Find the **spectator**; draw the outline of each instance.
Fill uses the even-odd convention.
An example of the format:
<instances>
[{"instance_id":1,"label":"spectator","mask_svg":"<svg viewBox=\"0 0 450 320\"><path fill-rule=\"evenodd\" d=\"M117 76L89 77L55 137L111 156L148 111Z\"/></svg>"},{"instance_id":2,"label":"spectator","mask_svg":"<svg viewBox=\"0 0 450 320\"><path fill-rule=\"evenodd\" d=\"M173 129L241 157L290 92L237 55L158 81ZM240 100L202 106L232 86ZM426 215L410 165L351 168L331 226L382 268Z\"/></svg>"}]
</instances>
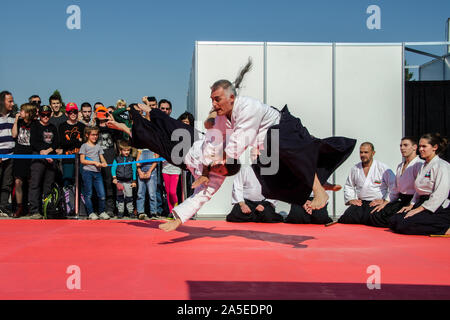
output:
<instances>
[{"instance_id":1,"label":"spectator","mask_svg":"<svg viewBox=\"0 0 450 320\"><path fill-rule=\"evenodd\" d=\"M74 155L78 153L83 142L83 134L85 129L85 125L78 121L78 106L74 103L68 103L66 107L66 116L68 120L60 125L58 132L59 132L59 136L60 146L64 155ZM75 182L74 173L75 175L75 163L74 159L62 159L62 181L64 187L73 186Z\"/></svg>"},{"instance_id":2,"label":"spectator","mask_svg":"<svg viewBox=\"0 0 450 320\"><path fill-rule=\"evenodd\" d=\"M96 110L95 110L97 126L99 130L98 145L102 148L104 157L107 164L112 164L116 155L116 143L121 136L121 132L111 129L106 126L108 119L108 109L101 104L96 103ZM112 182L111 172L110 168L104 168L101 170L105 192L106 202L105 208L106 212L110 217L114 217L116 206L116 189Z\"/></svg>"},{"instance_id":3,"label":"spectator","mask_svg":"<svg viewBox=\"0 0 450 320\"><path fill-rule=\"evenodd\" d=\"M129 118L127 105L125 101L121 99L117 101L116 108L111 114L113 115L114 120L118 122L119 123L123 123L129 128L131 128L131 121ZM123 132L122 140L129 141L129 136L127 133ZM131 104L130 107L132 107L136 104Z\"/></svg>"},{"instance_id":4,"label":"spectator","mask_svg":"<svg viewBox=\"0 0 450 320\"><path fill-rule=\"evenodd\" d=\"M28 99L29 101L29 103L35 105L35 107L39 108L41 105L41 97L40 99L39 95L33 95Z\"/></svg>"},{"instance_id":5,"label":"spectator","mask_svg":"<svg viewBox=\"0 0 450 320\"><path fill-rule=\"evenodd\" d=\"M166 161L162 162L162 174L164 182L168 205L169 207L169 214L171 213L173 208L177 205L178 201L177 190L178 183L181 172L181 169L173 165ZM165 99L161 99L159 103L159 109L165 113L169 116L172 112L172 106L171 102Z\"/></svg>"},{"instance_id":6,"label":"spectator","mask_svg":"<svg viewBox=\"0 0 450 320\"><path fill-rule=\"evenodd\" d=\"M58 95L52 95L49 99L50 106L53 112L52 117L49 122L54 125L57 129L63 123L67 121L67 117L64 113L62 101L60 96Z\"/></svg>"},{"instance_id":7,"label":"spectator","mask_svg":"<svg viewBox=\"0 0 450 320\"><path fill-rule=\"evenodd\" d=\"M193 194L194 190L191 186L194 181L194 179L190 171L186 170L183 172L185 173L186 181L186 188L185 192L186 194L186 198L190 197ZM184 123L193 127L194 127L194 117L191 113L187 112L185 112L177 118ZM178 191L177 193L179 198L183 196L182 195L181 184L179 184Z\"/></svg>"},{"instance_id":8,"label":"spectator","mask_svg":"<svg viewBox=\"0 0 450 320\"><path fill-rule=\"evenodd\" d=\"M31 173L29 193L30 213L32 219L42 219L41 210L41 196L49 193L51 189L51 185L55 180L57 168L53 159L33 159L31 166ZM30 138L33 154L44 155L56 154L59 145L57 129L50 121L52 110L47 104L39 108L39 118L41 119L33 124L30 130Z\"/></svg>"},{"instance_id":9,"label":"spectator","mask_svg":"<svg viewBox=\"0 0 450 320\"><path fill-rule=\"evenodd\" d=\"M130 218L134 218L133 193L133 189L136 188L136 163L125 165L121 165L121 164L134 161L135 159L130 156L131 147L125 141L121 141L119 144L120 155L114 160L111 170L113 181L117 189L117 200L118 218L120 219L124 217L125 206L127 210Z\"/></svg>"},{"instance_id":10,"label":"spectator","mask_svg":"<svg viewBox=\"0 0 450 320\"><path fill-rule=\"evenodd\" d=\"M81 112L79 115L79 122L83 123L86 126L94 126L95 124L95 119L96 118L92 117L92 107L90 103L86 102L84 102L81 106Z\"/></svg>"},{"instance_id":11,"label":"spectator","mask_svg":"<svg viewBox=\"0 0 450 320\"><path fill-rule=\"evenodd\" d=\"M14 105L14 99L11 93L7 91L0 92L0 135L1 139L0 146L0 154L6 155L10 155L13 153L15 145L14 139L12 136L12 129L16 119L12 116L12 112ZM0 161L0 217L7 217L11 214L11 210L8 208L9 204L9 198L12 190L13 178L13 171L12 160L7 158L2 158Z\"/></svg>"},{"instance_id":12,"label":"spectator","mask_svg":"<svg viewBox=\"0 0 450 320\"><path fill-rule=\"evenodd\" d=\"M107 167L106 161L103 155L104 151L97 142L99 137L99 127L86 127L85 132L85 136L86 142L80 147L80 161L83 166L81 172L83 180L83 194L89 219L94 220L102 219L107 220L111 218L105 211L105 191L102 178L101 169ZM93 186L97 194L98 202L98 212L101 212L98 216L94 211L92 202Z\"/></svg>"},{"instance_id":13,"label":"spectator","mask_svg":"<svg viewBox=\"0 0 450 320\"><path fill-rule=\"evenodd\" d=\"M151 97L143 97L142 101L147 105L152 108L156 108L158 105L157 99L153 96L149 96Z\"/></svg>"},{"instance_id":14,"label":"spectator","mask_svg":"<svg viewBox=\"0 0 450 320\"><path fill-rule=\"evenodd\" d=\"M32 154L31 139L30 141L31 133L31 126L36 122L35 118L37 114L37 109L35 104L27 103L21 106L20 111L16 116L16 120L12 129L12 135L16 142L14 153L16 154L23 155ZM15 159L13 163L13 174L15 178L15 195L17 207L13 217L18 218L25 214L24 204L28 203L24 199L24 194L26 194L23 189L24 182L28 184L31 173L30 168L32 159Z\"/></svg>"}]
</instances>

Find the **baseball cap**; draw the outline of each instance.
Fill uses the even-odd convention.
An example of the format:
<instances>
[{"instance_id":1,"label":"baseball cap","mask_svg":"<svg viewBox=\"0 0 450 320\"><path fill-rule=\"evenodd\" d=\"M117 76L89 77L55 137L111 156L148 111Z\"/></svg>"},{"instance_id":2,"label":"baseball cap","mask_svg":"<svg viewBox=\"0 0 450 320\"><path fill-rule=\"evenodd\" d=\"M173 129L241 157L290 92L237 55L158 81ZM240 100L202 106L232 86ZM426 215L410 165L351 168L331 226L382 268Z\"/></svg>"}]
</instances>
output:
<instances>
[{"instance_id":1,"label":"baseball cap","mask_svg":"<svg viewBox=\"0 0 450 320\"><path fill-rule=\"evenodd\" d=\"M39 110L39 113L50 112L52 112L53 111L50 106L46 105L42 105L44 106L40 106L38 110Z\"/></svg>"},{"instance_id":2,"label":"baseball cap","mask_svg":"<svg viewBox=\"0 0 450 320\"><path fill-rule=\"evenodd\" d=\"M78 107L76 103L71 102L67 104L65 109L67 113L68 112L73 111L78 111Z\"/></svg>"},{"instance_id":3,"label":"baseball cap","mask_svg":"<svg viewBox=\"0 0 450 320\"><path fill-rule=\"evenodd\" d=\"M100 119L107 119L107 115L108 111L107 108L103 106L100 106L95 110L97 118Z\"/></svg>"}]
</instances>

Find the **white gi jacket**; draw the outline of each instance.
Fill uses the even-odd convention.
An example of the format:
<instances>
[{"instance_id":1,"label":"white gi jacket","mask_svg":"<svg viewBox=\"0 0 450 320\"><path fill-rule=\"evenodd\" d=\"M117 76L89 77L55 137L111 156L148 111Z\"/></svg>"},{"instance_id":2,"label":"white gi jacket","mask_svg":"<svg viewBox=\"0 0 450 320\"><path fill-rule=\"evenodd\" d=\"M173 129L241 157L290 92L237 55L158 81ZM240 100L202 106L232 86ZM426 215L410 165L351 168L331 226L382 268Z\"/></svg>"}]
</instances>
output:
<instances>
[{"instance_id":1,"label":"white gi jacket","mask_svg":"<svg viewBox=\"0 0 450 320\"><path fill-rule=\"evenodd\" d=\"M267 199L262 195L261 186L251 166L246 166L241 169L234 179L232 193L232 206L245 200L256 201L261 201L265 200L270 203L275 207L277 202L276 200Z\"/></svg>"},{"instance_id":2,"label":"white gi jacket","mask_svg":"<svg viewBox=\"0 0 450 320\"><path fill-rule=\"evenodd\" d=\"M380 199L389 200L389 191L393 189L395 182L395 176L391 169L386 165L374 159L368 173L367 177L365 176L361 162L354 166L351 170L344 187L344 199L346 205L351 200L361 199L360 200L372 201L376 199Z\"/></svg>"},{"instance_id":3,"label":"white gi jacket","mask_svg":"<svg viewBox=\"0 0 450 320\"><path fill-rule=\"evenodd\" d=\"M241 155L249 146L262 148L264 144L264 140L268 129L274 125L279 124L281 115L279 111L255 99L249 97L237 96L235 100L231 117L231 121L225 116L216 116L215 123L213 128L220 131L225 142L225 151L228 157L238 159Z\"/></svg>"},{"instance_id":4,"label":"white gi jacket","mask_svg":"<svg viewBox=\"0 0 450 320\"><path fill-rule=\"evenodd\" d=\"M175 213L181 220L184 223L197 213L205 203L209 201L212 197L222 185L226 177L215 174L211 172L209 175L209 181L208 186L202 185L195 189L194 194L173 209ZM206 134L206 137L200 140L196 140L183 160L185 164L195 178L196 179L202 175L203 167L205 160L203 153L205 149L213 150L214 148L208 139ZM214 151L210 152L214 154Z\"/></svg>"},{"instance_id":5,"label":"white gi jacket","mask_svg":"<svg viewBox=\"0 0 450 320\"><path fill-rule=\"evenodd\" d=\"M420 196L425 195L430 195L430 198L422 204L422 207L434 213L441 205L446 209L449 205L450 201L448 199L450 188L450 164L436 155L429 163L423 163L419 173L415 181L415 193L411 203L414 204L418 201Z\"/></svg>"},{"instance_id":6,"label":"white gi jacket","mask_svg":"<svg viewBox=\"0 0 450 320\"><path fill-rule=\"evenodd\" d=\"M396 177L394 186L390 193L389 197L391 202L396 201L399 197L400 193L403 194L413 195L415 192L415 180L421 168L424 161L417 155L408 165L402 175L402 170L404 166L404 162L400 163L397 168L396 173Z\"/></svg>"}]
</instances>

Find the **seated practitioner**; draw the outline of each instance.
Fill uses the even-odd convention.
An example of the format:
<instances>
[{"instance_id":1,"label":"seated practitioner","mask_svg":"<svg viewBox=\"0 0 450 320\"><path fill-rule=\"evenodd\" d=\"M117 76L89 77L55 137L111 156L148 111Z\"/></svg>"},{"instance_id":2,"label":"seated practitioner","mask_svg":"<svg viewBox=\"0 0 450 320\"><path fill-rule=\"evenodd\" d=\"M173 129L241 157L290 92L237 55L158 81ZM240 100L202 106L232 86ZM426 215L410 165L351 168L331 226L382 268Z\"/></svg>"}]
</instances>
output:
<instances>
[{"instance_id":1,"label":"seated practitioner","mask_svg":"<svg viewBox=\"0 0 450 320\"><path fill-rule=\"evenodd\" d=\"M424 134L419 141L419 147L420 157L426 161L423 163L415 181L415 191L414 196L409 205L403 208L390 219L390 228L397 233L415 235L450 235L450 202L449 198L450 186L450 167L449 163L439 157L445 150L448 144L447 140L438 134Z\"/></svg>"},{"instance_id":2,"label":"seated practitioner","mask_svg":"<svg viewBox=\"0 0 450 320\"><path fill-rule=\"evenodd\" d=\"M120 164L125 163L132 162L136 159L130 156L131 147L126 141L120 141L119 145L120 155L115 158L111 167L112 181L116 186L117 190L117 202L118 218L123 218L125 209L125 205L130 217L134 217L133 194L133 188L136 188L137 173L136 163L124 165Z\"/></svg>"},{"instance_id":3,"label":"seated practitioner","mask_svg":"<svg viewBox=\"0 0 450 320\"><path fill-rule=\"evenodd\" d=\"M231 222L263 222L267 223L278 222L283 222L283 217L275 212L276 201L274 200L266 199L261 193L261 186L253 170L249 165L241 169L234 179L232 193L232 200L233 210L226 216L226 221Z\"/></svg>"},{"instance_id":4,"label":"seated practitioner","mask_svg":"<svg viewBox=\"0 0 450 320\"><path fill-rule=\"evenodd\" d=\"M415 192L414 184L419 171L424 161L417 155L417 141L412 137L405 137L401 140L400 149L404 161L399 164L397 168L395 182L394 186L389 195L390 202L385 201L373 209L369 217L369 225L376 227L380 227L387 228L389 225L389 219L403 207L408 206Z\"/></svg>"},{"instance_id":5,"label":"seated practitioner","mask_svg":"<svg viewBox=\"0 0 450 320\"><path fill-rule=\"evenodd\" d=\"M373 144L369 142L363 142L360 147L360 156L361 162L354 166L351 170L344 187L344 194L345 204L350 206L338 220L339 223L350 224L360 224L369 225L370 213L376 206L384 202L389 197L389 191L393 188L395 181L395 177L393 173L386 164L380 162L374 159L375 152Z\"/></svg>"}]
</instances>

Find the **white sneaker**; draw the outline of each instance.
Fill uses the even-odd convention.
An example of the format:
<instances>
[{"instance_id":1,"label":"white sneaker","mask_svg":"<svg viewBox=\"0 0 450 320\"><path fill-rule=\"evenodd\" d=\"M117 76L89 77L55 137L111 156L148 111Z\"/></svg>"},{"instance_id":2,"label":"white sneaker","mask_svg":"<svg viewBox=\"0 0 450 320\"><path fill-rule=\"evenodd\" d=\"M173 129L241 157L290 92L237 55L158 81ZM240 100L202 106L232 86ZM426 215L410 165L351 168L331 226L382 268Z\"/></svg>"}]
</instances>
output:
<instances>
[{"instance_id":1,"label":"white sneaker","mask_svg":"<svg viewBox=\"0 0 450 320\"><path fill-rule=\"evenodd\" d=\"M105 212L104 212L99 215L100 219L105 220L109 220L110 218L110 216Z\"/></svg>"},{"instance_id":2,"label":"white sneaker","mask_svg":"<svg viewBox=\"0 0 450 320\"><path fill-rule=\"evenodd\" d=\"M100 218L96 215L98 214L92 213L89 215L89 220L97 220Z\"/></svg>"}]
</instances>

